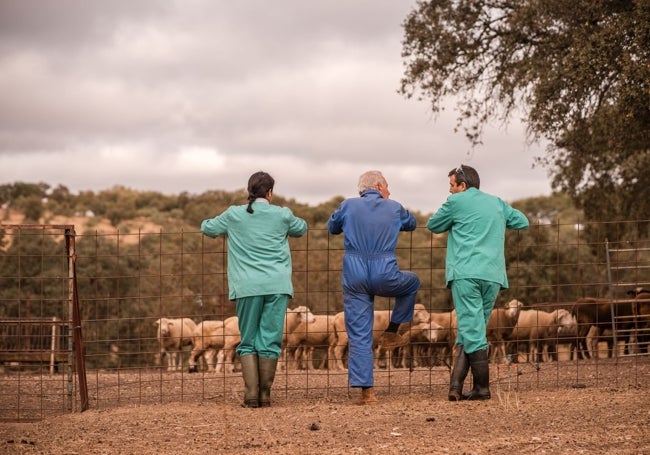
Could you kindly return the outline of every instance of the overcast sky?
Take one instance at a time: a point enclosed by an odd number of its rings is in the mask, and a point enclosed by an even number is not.
[[[462,132],[454,133],[456,112],[451,108],[434,117],[427,102],[406,99],[397,93],[403,72],[401,54],[402,22],[416,2],[387,0],[329,1],[96,0],[0,0],[0,183],[25,182],[67,186],[71,191],[108,189],[116,185],[175,194],[185,191],[196,194],[213,189],[233,190],[245,188],[249,175],[263,169],[276,177],[276,194],[314,205],[336,196],[355,197],[357,177],[366,170],[380,169],[387,178],[393,198],[410,208],[427,213],[436,210],[448,195],[448,170],[462,163],[474,166],[481,173],[482,189],[511,202],[525,197],[551,194],[546,169],[533,167],[533,157],[543,154],[543,146],[527,144],[523,126],[515,118],[507,127],[495,124],[486,129],[482,146],[472,150]]]

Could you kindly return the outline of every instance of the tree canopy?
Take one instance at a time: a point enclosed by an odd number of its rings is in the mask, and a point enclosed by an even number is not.
[[[436,0],[420,1],[404,21],[403,59],[406,68],[399,90],[405,97],[431,101],[433,112],[441,111],[445,98],[455,98],[459,112],[458,122],[474,145],[480,143],[482,126],[490,119],[508,120],[514,113],[523,113],[531,140],[546,139],[549,145],[545,157],[538,157],[539,163],[549,169],[554,189],[567,192],[583,208],[588,220],[647,219],[650,212],[650,69],[650,0]]]

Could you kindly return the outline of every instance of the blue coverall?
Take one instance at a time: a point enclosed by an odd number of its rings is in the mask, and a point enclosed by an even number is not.
[[[363,192],[360,197],[344,200],[330,218],[327,225],[330,233],[337,234],[344,233],[345,254],[343,260],[342,280],[345,323],[349,339],[348,375],[350,387],[372,387],[374,383],[373,370],[373,349],[374,296],[395,297],[394,309],[391,314],[391,322],[403,323],[412,321],[417,290],[420,286],[420,280],[414,272],[399,270],[395,253],[399,231],[413,231],[416,226],[415,217],[399,203],[390,199],[384,199],[378,190],[371,189]]]

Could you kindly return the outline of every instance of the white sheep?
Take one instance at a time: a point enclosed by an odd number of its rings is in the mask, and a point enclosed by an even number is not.
[[[397,349],[397,358],[393,355],[395,367],[407,367],[407,362],[410,369],[419,366],[419,359],[429,357],[430,353],[430,344],[428,340],[420,329],[422,323],[427,323],[430,319],[430,315],[423,304],[415,304],[412,322],[400,324],[398,331],[402,335],[406,334],[409,338],[410,344]]]
[[[214,350],[218,351],[216,364],[213,369],[210,367],[211,361],[209,356],[207,360],[209,369],[218,372],[224,371],[233,373],[234,369],[235,348],[241,342],[241,338],[238,326],[238,318],[234,316],[222,321],[204,321],[198,325],[194,332],[193,343],[194,347],[190,355],[189,364],[189,373],[198,372],[197,359],[204,353]]]
[[[343,311],[342,311],[334,315],[332,323],[333,334],[331,341],[328,357],[331,361],[331,367],[338,370],[342,370],[346,369],[345,358],[348,346],[348,338],[345,326],[345,316]]]
[[[224,342],[222,348],[218,351],[217,360],[216,371],[222,371],[232,373],[234,370],[236,354],[236,349],[241,341],[241,334],[239,328],[237,316],[233,316],[224,320]]]
[[[236,347],[241,343],[241,334],[239,329],[237,316],[233,316],[221,321],[204,321],[208,326],[204,324],[195,336],[195,347],[190,356],[190,371],[195,373],[198,369],[197,364],[198,357],[204,353],[210,370],[210,364],[215,363],[214,372],[233,372],[235,367]],[[313,315],[307,307],[300,306],[294,309],[288,308],[286,312],[283,342],[286,342],[287,330],[292,330],[303,320],[312,320]],[[218,351],[216,362],[210,361],[212,349]]]
[[[553,346],[557,343],[558,336],[564,331],[569,331],[574,330],[575,320],[570,312],[565,309],[557,309],[551,312],[547,312],[538,310],[522,310],[520,311],[518,320],[509,338],[510,342],[525,343],[528,347],[527,353],[529,361],[535,361],[539,362],[543,360],[544,348],[550,345]]]
[[[300,368],[302,365],[298,358],[302,350],[306,355],[306,367],[312,364],[312,357],[315,348],[328,348],[331,344],[334,335],[333,322],[335,316],[325,315],[313,315],[312,321],[303,320],[288,334],[287,341],[287,348],[288,352],[294,352],[294,360]],[[333,366],[333,359],[327,358],[328,369]],[[321,361],[321,365],[325,363]]]
[[[315,319],[314,315],[311,311],[307,306],[299,306],[293,309],[287,308],[285,316],[283,338],[283,343],[287,343],[287,339],[290,333],[294,331],[297,326],[302,323],[308,322],[313,322]]]
[[[333,369],[345,369],[344,355],[348,345],[348,335],[345,326],[345,319],[344,312],[340,312],[335,315],[332,320],[332,324],[333,336],[330,343],[330,352],[329,356],[333,359],[331,365]],[[373,350],[378,354],[379,344],[380,337],[388,326],[391,312],[388,310],[374,310],[373,329]],[[378,368],[378,355],[374,356],[374,367]]]
[[[193,339],[193,348],[190,354],[189,365],[189,372],[197,372],[197,359],[201,354],[205,354],[208,371],[215,371],[214,352],[223,347],[225,337],[223,327],[225,322],[221,320],[207,320],[199,323],[194,330]]]
[[[380,368],[380,360],[384,361],[384,355],[387,363],[393,363],[396,367],[399,362],[400,357],[405,350],[410,346],[404,346],[387,350],[380,345],[380,339],[390,322],[392,310],[374,310],[373,335],[373,350],[375,351],[374,362],[374,368]],[[398,329],[398,333],[405,335],[408,330],[412,327],[412,322],[401,324]],[[417,310],[419,315],[422,314],[422,309],[428,315],[421,304]]]
[[[492,312],[486,328],[486,333],[487,339],[491,347],[490,352],[490,361],[497,362],[501,359],[505,359],[506,355],[506,344],[518,320],[521,309],[524,305],[519,300],[513,299],[502,307],[495,307]]]
[[[430,343],[429,349],[431,354],[434,358],[433,364],[437,363],[438,360],[449,365],[451,361],[452,352],[455,341],[457,326],[457,322],[455,310],[443,312],[435,312],[429,313],[429,320],[420,323],[411,329],[412,334],[418,333],[422,337]]]
[[[334,316],[332,324],[333,334],[331,341],[328,357],[334,360],[331,364],[332,368],[341,370],[345,369],[345,359],[349,341],[345,326],[345,317],[344,312],[339,312]],[[374,310],[373,331],[373,348],[376,352],[375,359],[375,367],[378,367],[378,359],[380,354],[379,341],[380,337],[388,326],[390,319],[391,311],[387,310]],[[423,304],[416,304],[414,308],[413,322],[400,324],[399,331],[402,334],[410,330],[418,324],[429,319],[429,314]],[[404,351],[401,347],[399,351]]]
[[[302,322],[314,321],[314,316],[310,309],[306,306],[302,305],[293,309],[287,308],[285,316],[283,336],[283,341],[282,358],[279,364],[279,369],[286,369],[287,365],[287,342],[289,334]]]
[[[159,364],[163,356],[167,354],[168,364],[167,371],[176,371],[182,369],[182,353],[183,347],[192,345],[193,339],[193,334],[197,324],[190,318],[160,318],[153,323],[158,328],[157,333],[157,337],[159,345],[159,352],[155,363]]]

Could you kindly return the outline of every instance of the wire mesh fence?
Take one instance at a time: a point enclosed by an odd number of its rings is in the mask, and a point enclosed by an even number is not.
[[[124,405],[211,400],[240,402],[243,386],[236,351],[238,333],[233,302],[228,300],[226,240],[210,239],[195,231],[161,232],[97,232],[77,234],[74,259],[89,407],[100,409]],[[649,288],[650,241],[639,234],[648,221],[616,223],[536,223],[527,230],[507,233],[506,252],[510,287],[499,295],[489,337],[492,344],[492,382],[501,391],[601,385],[647,387],[650,299],[640,290]],[[0,276],[0,412],[7,420],[32,420],[59,413],[79,410],[80,364],[71,355],[70,264],[61,230],[8,228],[3,225]],[[344,251],[342,236],[332,236],[323,228],[313,228],[301,239],[291,239],[295,295],[289,306],[284,352],[273,388],[276,396],[310,398],[347,396],[347,342],[342,317],[341,268]],[[396,251],[400,268],[415,271],[422,281],[413,322],[400,328],[410,334],[410,345],[390,352],[376,349],[375,386],[392,394],[444,390],[448,385],[455,326],[451,296],[445,284],[446,237],[421,229],[401,234]],[[380,336],[393,301],[376,296],[375,336]],[[177,322],[183,318],[191,321],[190,327],[173,334],[164,347],[158,339],[162,327],[184,327]],[[314,314],[315,321],[304,322],[307,313]],[[28,355],[38,345],[38,357]]]

